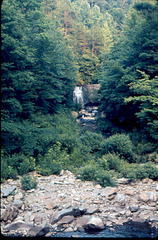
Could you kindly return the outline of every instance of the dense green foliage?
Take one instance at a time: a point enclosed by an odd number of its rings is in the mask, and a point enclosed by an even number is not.
[[[56,23],[45,18],[44,13],[41,8],[41,2],[26,1],[22,3],[19,1],[4,1],[2,5],[2,16],[1,20],[2,24],[2,102],[2,145],[4,148],[6,153],[13,154],[22,151],[26,153],[26,143],[30,148],[36,145],[36,136],[32,143],[32,140],[36,134],[37,130],[33,123],[35,118],[40,115],[55,113],[60,107],[60,105],[71,106],[72,102],[72,95],[75,83],[75,68],[71,51],[63,40],[60,32],[56,31]],[[31,137],[31,145],[29,142]],[[31,155],[33,150],[31,149]]]
[[[49,16],[53,14],[56,19],[58,19],[59,26],[61,30],[64,34],[76,57],[78,68],[77,80],[78,84],[82,84],[97,83],[100,77],[100,74],[103,61],[103,55],[109,52],[110,48],[117,39],[122,29],[123,22],[127,13],[128,12],[133,1],[131,0],[124,1],[122,0],[111,0],[113,1],[106,0],[102,1],[98,0],[46,0],[44,2],[45,13]]]
[[[84,180],[90,180],[105,186],[114,185],[117,177],[127,177],[133,179],[142,179],[147,177],[156,180],[158,176],[158,172],[153,162],[146,163],[148,159],[147,154],[153,152],[157,153],[158,111],[157,45],[158,39],[157,30],[158,4],[148,3],[140,3],[134,4],[134,0],[31,0],[3,0],[1,14],[1,92],[2,96],[1,109],[1,143],[2,147],[1,158],[1,173],[2,181],[9,178],[15,179],[20,175],[24,175],[21,181],[23,190],[34,188],[38,184],[25,174],[35,170],[42,175],[59,174],[62,169],[68,169],[78,175]],[[97,128],[111,135],[106,139],[99,133],[84,130],[76,123],[76,119],[72,117],[71,111],[73,107],[73,92],[75,84],[87,84],[91,83],[101,83],[100,96],[100,115]]]
[[[122,158],[123,158],[130,162],[135,162],[136,158],[135,154],[134,153],[134,147],[128,135],[122,134],[115,134],[108,138],[103,142],[101,147],[102,153],[103,154],[110,152],[111,153],[115,153]]]
[[[101,86],[101,104],[100,111],[103,111],[105,117],[99,120],[99,124],[103,131],[114,133],[119,132],[133,132],[133,138],[139,135],[139,139],[137,139],[137,143],[142,141],[142,145],[145,142],[152,142],[157,147],[158,113],[158,83],[157,79],[158,65],[157,51],[158,33],[157,21],[158,17],[158,4],[142,3],[137,3],[127,17],[123,33],[117,43],[113,45],[109,54],[108,55],[108,61],[104,62]]]

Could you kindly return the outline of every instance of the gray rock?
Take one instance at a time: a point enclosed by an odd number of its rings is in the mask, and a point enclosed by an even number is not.
[[[149,223],[147,223],[145,219],[139,218],[133,218],[133,219],[128,221],[127,224],[138,227],[147,228],[149,227]]]
[[[30,217],[32,214],[32,212],[25,212],[24,218],[25,222],[30,222]]]
[[[93,208],[88,208],[86,212],[84,213],[87,215],[91,215],[95,213],[100,213],[101,212],[99,208],[95,208],[91,207]]]
[[[121,203],[125,201],[125,195],[123,194],[118,193],[115,198],[116,203],[117,202],[120,202]]]
[[[150,217],[150,221],[154,222],[158,222],[158,216],[154,215]]]
[[[22,207],[23,203],[21,200],[14,200],[13,205],[20,209]]]
[[[115,188],[110,187],[106,187],[100,194],[101,196],[106,197],[113,195],[117,193],[117,189]]]
[[[129,207],[130,211],[133,212],[137,212],[139,208],[138,205],[132,205],[130,206]]]
[[[149,195],[149,200],[155,202],[157,200],[157,196],[156,192],[150,192]]]
[[[4,212],[3,210],[3,216],[1,217],[3,221],[7,221],[10,220],[10,221],[14,220],[17,216],[19,212],[20,211],[16,208],[18,207],[12,206],[8,206],[5,210]]]
[[[43,227],[37,226],[33,226],[33,227],[29,229],[28,234],[28,236],[33,237],[39,237],[37,236],[41,237],[44,236],[50,231],[50,227],[49,226]]]
[[[40,225],[42,222],[43,217],[42,216],[39,212],[38,215],[37,213],[34,217],[34,220],[33,220],[36,225]]]
[[[7,202],[11,202],[9,203],[13,202],[14,198],[12,195],[8,195],[10,196],[7,196]]]
[[[71,208],[64,209],[53,215],[50,222],[52,223],[50,224],[53,224],[57,222],[63,217],[69,215],[71,215],[75,217],[83,215],[86,211],[86,210],[85,208],[73,207],[69,207]]]
[[[2,196],[2,197],[6,197],[12,193],[16,188],[16,186],[10,186],[6,189],[2,190],[3,195]]]
[[[12,223],[7,225],[5,228],[5,230],[9,231],[14,230],[16,230],[20,228],[29,229],[34,226],[32,224],[28,224],[24,222],[15,222],[17,223]]]
[[[75,229],[79,231],[84,231],[84,227],[90,219],[92,217],[88,215],[84,215],[82,216],[77,218],[75,224]]]
[[[64,216],[60,221],[59,220],[57,224],[59,225],[71,223],[74,219],[74,216],[70,215],[71,216]]]
[[[142,193],[140,193],[139,198],[140,201],[146,202],[150,199],[149,198],[146,194]]]
[[[105,227],[102,221],[99,217],[93,216],[92,216],[88,222],[84,225],[84,228],[87,230],[101,230],[105,229]]]
[[[23,199],[23,195],[22,192],[18,192],[14,197],[14,200],[19,200]]]

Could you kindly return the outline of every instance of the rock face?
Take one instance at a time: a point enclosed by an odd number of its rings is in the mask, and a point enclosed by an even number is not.
[[[157,202],[158,198],[158,182],[149,179],[145,179],[142,181],[130,182],[125,179],[118,180],[118,183],[116,187],[106,187],[104,188],[89,181],[84,182],[74,176],[71,172],[62,170],[59,176],[54,175],[48,176],[41,176],[35,172],[30,174],[37,176],[38,178],[38,188],[27,191],[22,191],[20,187],[20,179],[16,180],[8,180],[2,184],[1,215],[1,231],[4,236],[45,236],[49,237],[54,235],[59,231],[100,231],[108,227],[112,228],[116,225],[133,224],[145,227],[153,227],[158,228],[158,216],[157,212],[158,208]]]

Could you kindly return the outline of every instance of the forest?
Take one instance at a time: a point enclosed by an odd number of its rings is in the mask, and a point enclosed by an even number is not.
[[[1,181],[11,178],[15,179],[32,171],[36,171],[42,175],[59,174],[62,169],[71,171],[84,180],[89,180],[97,182],[102,186],[113,186],[117,177],[126,177],[132,180],[145,178],[158,179],[158,169],[156,165],[158,150],[158,26],[157,22],[158,16],[158,5],[157,1],[125,0],[3,0],[1,8],[1,137]],[[76,85],[81,86],[89,84],[100,84],[99,94],[100,98],[99,113],[96,120],[97,128],[95,132],[83,129],[72,115],[72,111],[78,111],[81,107],[73,104],[73,92]],[[108,135],[105,139],[104,134]]]

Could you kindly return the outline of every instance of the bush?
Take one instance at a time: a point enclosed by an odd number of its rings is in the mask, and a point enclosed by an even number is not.
[[[102,158],[101,158],[97,160],[98,162],[99,167],[103,169],[104,170],[109,170],[109,165],[108,164],[106,155],[103,155]]]
[[[81,134],[80,140],[84,146],[88,146],[89,147],[89,151],[92,152],[98,151],[100,150],[101,144],[104,139],[102,135],[100,134],[88,131],[86,131],[82,136]]]
[[[96,180],[96,175],[95,177],[97,166],[96,168],[96,164],[92,165],[87,165],[83,167],[80,171],[80,176],[81,180],[86,181],[91,181]]]
[[[143,169],[144,173],[145,171],[148,176],[148,178],[155,180],[158,180],[158,169],[153,163],[149,162],[146,164],[144,164]]]
[[[87,165],[80,170],[80,176],[81,180],[85,181],[85,180],[89,181],[93,181],[99,184],[103,187],[109,186],[113,186],[115,185],[115,181],[112,178],[109,172],[104,170],[99,167],[99,165],[98,165],[93,162],[94,163],[92,163],[88,165]]]
[[[38,184],[35,178],[32,178],[32,177],[28,175],[24,175],[21,180],[21,189],[24,190],[30,190],[37,187],[37,183]]]
[[[9,172],[7,161],[7,159],[3,156],[5,155],[1,155],[1,182],[2,182],[8,178]]]
[[[69,156],[66,149],[62,149],[61,147],[61,143],[60,142],[56,142],[48,151],[45,155],[43,159],[43,162],[42,160],[37,168],[37,170],[40,174],[45,175],[55,174],[59,174],[62,169],[66,170],[70,165]]]
[[[105,155],[101,158],[103,158],[107,160],[107,163],[108,169],[112,170],[111,169],[117,170],[115,171],[120,172],[122,165],[122,161],[119,156],[113,153],[113,154],[110,153]]]
[[[128,178],[136,180],[136,179],[140,179],[149,178],[155,180],[157,180],[158,178],[158,168],[156,168],[156,167],[153,163],[149,162],[143,165],[143,166],[139,164],[132,164],[132,165],[130,164],[126,165],[126,169],[125,167],[122,172],[123,176]]]
[[[128,135],[124,134],[115,134],[104,140],[104,141],[101,148],[102,154],[113,153],[117,154],[121,158],[123,158],[129,162],[135,162],[136,160],[136,156],[134,152],[134,147]]]
[[[113,186],[115,186],[115,181],[111,176],[109,172],[110,171],[106,171],[101,170],[97,171],[97,172],[95,176],[96,178],[96,183],[100,184],[102,187]]]

